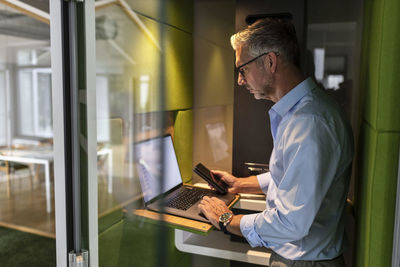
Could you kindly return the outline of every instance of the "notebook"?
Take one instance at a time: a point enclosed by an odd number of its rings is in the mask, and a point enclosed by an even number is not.
[[[222,195],[211,189],[204,189],[183,184],[178,163],[171,136],[167,135],[165,136],[151,139],[141,142],[135,144],[134,150],[136,166],[143,195],[144,202],[147,209],[159,212],[163,212],[204,222],[209,222],[200,212],[198,205],[203,196],[217,197],[222,200],[228,205],[235,199],[235,194],[229,193]]]

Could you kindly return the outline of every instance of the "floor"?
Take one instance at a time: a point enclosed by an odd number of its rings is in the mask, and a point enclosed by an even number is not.
[[[55,238],[54,188],[54,183],[51,184],[52,192],[52,205],[53,209],[51,213],[46,212],[46,201],[44,177],[43,171],[41,171],[36,179],[30,176],[28,169],[15,172],[11,179],[11,193],[8,197],[7,188],[7,184],[4,173],[0,173],[0,226],[6,227],[47,237]],[[100,216],[112,211],[133,201],[137,195],[137,185],[130,179],[119,177],[113,177],[113,193],[107,192],[107,180],[105,176],[106,172],[99,171],[98,182],[98,211]]]

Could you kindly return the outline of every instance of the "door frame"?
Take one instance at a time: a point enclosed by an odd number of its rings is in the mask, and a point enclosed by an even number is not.
[[[83,156],[88,157],[79,163],[88,166],[79,166],[87,171],[87,186],[75,188],[70,186],[71,172],[68,168],[66,160],[70,149],[67,140],[70,136],[72,130],[68,127],[67,120],[73,120],[68,114],[67,99],[65,99],[65,90],[70,90],[65,74],[70,72],[71,64],[65,60],[64,53],[69,48],[64,34],[65,24],[69,15],[65,7],[67,1],[61,0],[55,1],[51,0],[50,5],[52,88],[54,143],[54,177],[55,207],[57,266],[64,267],[68,266],[68,256],[75,238],[72,230],[76,224],[87,223],[87,229],[79,231],[82,238],[82,250],[88,250],[90,266],[98,266],[98,220],[97,197],[97,150],[96,117],[95,78],[96,73],[95,50],[95,13],[94,0],[78,1],[82,16],[77,16],[76,22],[79,36],[84,36],[83,46],[77,46],[80,55],[84,55],[80,71],[85,77],[77,89],[77,96],[75,100],[78,106],[85,106],[84,113],[81,113],[79,119],[86,120],[86,137],[80,133],[76,149],[84,151]],[[80,213],[79,222],[74,221],[71,201],[75,201],[73,197],[74,192],[82,198],[82,202],[87,203],[87,209],[81,209]],[[70,58],[70,62],[75,61]]]

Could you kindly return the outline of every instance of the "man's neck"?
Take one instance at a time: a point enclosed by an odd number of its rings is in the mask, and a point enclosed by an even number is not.
[[[276,80],[277,91],[276,98],[277,102],[305,79],[304,75],[302,74],[300,70],[293,66],[288,66],[288,67],[284,69],[281,73],[277,75]]]

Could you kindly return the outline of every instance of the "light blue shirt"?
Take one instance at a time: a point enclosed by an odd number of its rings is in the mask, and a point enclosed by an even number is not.
[[[338,105],[321,91],[310,77],[291,90],[271,108],[269,112],[274,145],[269,164],[270,171],[257,177],[261,188],[266,195],[266,208],[263,212],[244,216],[240,222],[240,228],[242,233],[252,247],[261,246],[270,248],[283,257],[294,260],[321,260],[334,258],[341,254],[344,232],[344,212],[353,156],[353,138],[351,128],[339,111]]]

